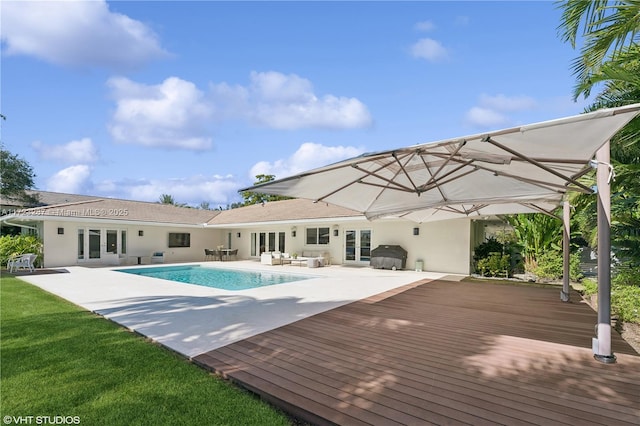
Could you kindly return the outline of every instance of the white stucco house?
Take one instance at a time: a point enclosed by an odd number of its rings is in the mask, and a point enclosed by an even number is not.
[[[43,239],[43,267],[60,267],[78,265],[124,265],[150,262],[152,253],[164,252],[164,263],[201,261],[205,259],[205,250],[221,246],[238,250],[238,259],[260,259],[261,252],[315,253],[323,255],[333,265],[369,265],[370,251],[379,245],[400,245],[408,252],[406,268],[413,269],[417,261],[421,261],[424,270],[462,274],[472,273],[472,249],[485,238],[483,221],[464,218],[419,224],[408,220],[390,219],[370,221],[358,212],[326,203],[299,199],[271,202],[223,211],[194,209],[156,203],[42,192],[40,196],[47,204],[40,207],[6,212],[0,219],[4,225],[20,226],[25,233],[35,233]]]

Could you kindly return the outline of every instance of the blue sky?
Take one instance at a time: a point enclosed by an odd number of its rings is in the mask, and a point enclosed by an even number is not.
[[[40,2],[3,0],[0,5],[2,46],[1,82],[2,144],[34,166],[37,189],[157,202],[161,194],[171,194],[178,202],[222,206],[241,200],[237,190],[252,184],[257,173],[273,174],[279,178],[364,153],[478,133],[581,113],[587,101],[572,102],[571,62],[578,53],[558,38],[560,15],[553,2],[152,2],[54,1]]]

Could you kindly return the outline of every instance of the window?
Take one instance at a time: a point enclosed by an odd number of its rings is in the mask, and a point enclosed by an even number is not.
[[[85,243],[84,234],[84,229],[78,229],[78,250],[77,255],[78,253],[78,259],[84,259],[84,247]]]
[[[117,234],[118,234],[116,230],[107,230],[106,233],[106,238],[107,244],[106,251],[109,253],[116,254],[118,253],[117,244]]]
[[[169,233],[168,247],[190,247],[190,233]]]
[[[287,251],[285,249],[285,232],[279,232],[278,235],[278,247],[279,251],[283,252]]]
[[[121,233],[121,252],[122,254],[126,254],[127,252],[127,239],[126,234],[127,236],[127,232],[126,230],[122,230]]]
[[[320,228],[306,228],[306,245],[325,245],[329,244],[330,235],[330,231],[329,227],[324,227]]]
[[[275,251],[276,249],[276,243],[275,245],[276,239],[276,233],[274,232],[269,232],[268,235],[268,250],[266,251]]]

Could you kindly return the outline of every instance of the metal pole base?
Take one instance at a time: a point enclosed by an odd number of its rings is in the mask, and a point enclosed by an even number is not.
[[[564,291],[565,290],[561,290],[560,297],[562,302],[569,302],[570,300],[570,295],[569,293]]]
[[[594,354],[594,359],[605,364],[611,364],[616,363],[616,359],[615,355],[600,355]]]

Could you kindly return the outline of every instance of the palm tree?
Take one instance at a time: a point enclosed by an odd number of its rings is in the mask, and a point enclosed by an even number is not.
[[[594,85],[602,81],[603,74],[609,74],[608,79],[616,73],[617,64],[622,64],[634,59],[630,47],[636,45],[640,34],[640,3],[636,0],[561,0],[556,3],[563,12],[559,29],[562,40],[570,43],[575,48],[579,33],[581,29],[584,40],[580,56],[573,61],[573,69],[576,76],[576,85],[574,91],[574,100],[582,94],[588,98]]]
[[[159,197],[159,201],[157,201],[161,204],[165,204],[176,205],[175,199],[174,199],[172,195],[168,194],[163,194]]]
[[[572,63],[577,82],[574,91],[575,100],[581,95],[589,96],[595,84],[603,87],[587,111],[636,103],[640,102],[640,48],[637,43],[640,35],[640,2],[636,0],[617,0],[613,1],[599,0],[588,1],[578,0],[565,0],[558,3],[563,12],[560,28],[563,40],[571,43],[574,48],[580,28],[585,39],[580,56]],[[640,118],[636,117],[611,140],[611,160],[616,172],[616,177],[611,186],[612,192],[612,248],[618,258],[627,260],[633,264],[640,264]],[[596,232],[595,213],[595,200],[593,196],[576,195],[571,202],[577,206],[575,219],[587,240],[594,244]],[[584,178],[592,180],[588,185],[595,183],[595,176],[591,175]]]
[[[168,194],[162,194],[159,198],[159,199],[158,203],[163,204],[173,205],[179,207],[184,207],[191,208],[185,203],[177,203],[172,195]]]

